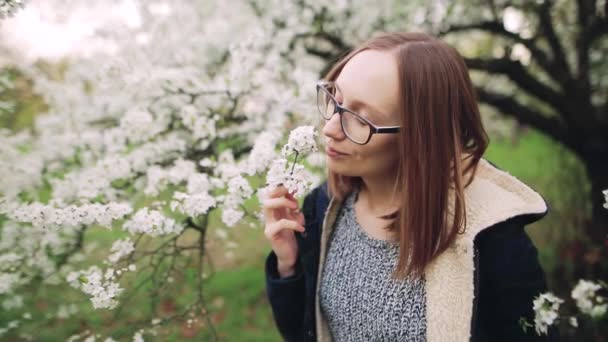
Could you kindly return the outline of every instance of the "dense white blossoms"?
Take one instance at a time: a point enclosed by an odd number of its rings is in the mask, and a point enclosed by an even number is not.
[[[178,211],[192,217],[206,214],[212,208],[217,204],[216,198],[205,192],[191,194],[180,192],[175,192],[170,205],[173,211]]]
[[[116,240],[113,244],[110,250],[111,253],[108,257],[108,261],[111,263],[116,263],[122,258],[128,255],[133,252],[135,248],[133,242],[128,238]]]
[[[608,209],[608,189],[604,190],[602,192],[605,198],[604,199],[605,203],[603,205],[604,208]]]
[[[595,318],[604,316],[607,313],[608,305],[605,298],[596,294],[602,287],[601,285],[588,280],[580,279],[576,286],[573,289],[571,293],[572,298],[576,301],[577,306],[581,312]]]
[[[120,120],[120,128],[125,132],[125,136],[132,142],[136,143],[146,141],[155,136],[166,129],[167,124],[154,119],[152,114],[147,111],[134,109],[127,112]]]
[[[281,135],[274,131],[267,131],[260,134],[257,138],[251,152],[248,157],[246,173],[250,175],[262,172],[268,168],[272,161],[276,159],[278,155],[275,150],[278,141]]]
[[[131,206],[126,203],[118,203],[100,204],[96,203],[81,205],[72,205],[62,208],[56,208],[50,205],[46,205],[37,202],[26,205],[9,204],[5,203],[4,206],[0,201],[0,214],[5,214],[11,219],[17,222],[26,223],[30,223],[32,226],[46,228],[55,227],[53,228],[61,227],[97,224],[106,227],[111,227],[112,221],[121,219],[132,212]]]
[[[301,126],[291,131],[289,135],[288,142],[283,148],[282,151],[283,155],[286,156],[294,152],[301,154],[313,152],[317,151],[315,139],[316,134],[314,126]]]
[[[555,296],[550,292],[539,295],[533,302],[533,307],[535,314],[534,320],[536,333],[539,335],[548,333],[548,327],[554,324],[558,317],[558,312],[560,304],[564,302],[563,300]]]
[[[25,6],[26,0],[0,0],[0,19],[3,19],[13,15],[17,10]]]
[[[159,236],[169,234],[176,234],[181,232],[184,227],[173,219],[162,214],[160,211],[154,210],[145,207],[136,211],[135,215],[123,224],[123,229],[132,234],[143,233],[153,236]]]
[[[92,297],[90,299],[95,309],[104,308],[113,309],[118,303],[117,297],[121,294],[123,290],[117,282],[115,282],[115,273],[113,269],[108,269],[104,272],[98,266],[91,266],[89,269],[76,272],[72,272],[68,274],[67,279],[68,283],[75,288],[79,289]]]
[[[273,160],[266,175],[266,182],[268,187],[272,188],[283,185],[292,193],[297,197],[304,195],[317,180],[303,165],[297,163],[299,157],[307,153],[317,151],[316,144],[314,138],[316,134],[313,126],[301,126],[291,131],[287,144],[281,149],[282,153],[285,158],[278,158]],[[291,154],[295,154],[295,160],[291,164],[287,158]]]
[[[282,157],[273,162],[267,174],[266,179],[268,186],[272,188],[276,187],[282,184],[284,186],[297,197],[303,196],[315,182],[315,177],[303,166],[299,164],[294,164],[290,165],[288,161]]]

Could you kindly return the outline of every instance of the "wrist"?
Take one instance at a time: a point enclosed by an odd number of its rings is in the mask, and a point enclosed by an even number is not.
[[[281,278],[285,278],[294,275],[296,272],[295,262],[291,263],[287,263],[279,261],[277,265],[277,270],[280,277]]]

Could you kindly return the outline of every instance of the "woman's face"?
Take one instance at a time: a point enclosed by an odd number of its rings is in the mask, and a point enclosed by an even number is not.
[[[377,126],[400,126],[398,111],[399,106],[398,75],[397,64],[393,55],[388,52],[372,50],[364,50],[353,57],[344,67],[335,82],[337,86],[335,98],[343,106],[355,112],[368,119]],[[398,159],[397,146],[398,134],[390,133],[373,134],[367,144],[359,145],[348,139],[342,130],[340,122],[340,116],[336,113],[330,120],[326,121],[322,131],[325,138],[327,157],[327,166],[330,171],[347,176],[357,176],[361,177],[372,176],[393,175],[396,169]],[[343,153],[335,157],[330,149]]]

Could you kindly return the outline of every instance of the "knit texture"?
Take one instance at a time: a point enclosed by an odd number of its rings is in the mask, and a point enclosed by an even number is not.
[[[334,341],[425,341],[426,317],[424,279],[416,279],[392,280],[391,275],[398,259],[399,246],[395,243],[370,237],[357,222],[354,207],[357,193],[356,189],[346,198],[338,216],[329,247],[320,288],[320,303],[324,314],[328,321],[332,336]]]

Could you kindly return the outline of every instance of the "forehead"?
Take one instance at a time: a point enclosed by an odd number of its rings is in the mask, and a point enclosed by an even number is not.
[[[390,115],[397,112],[399,93],[398,70],[397,64],[393,54],[389,52],[370,50],[365,50],[357,54],[350,60],[346,64],[335,81],[338,86],[340,91],[346,102],[355,102],[359,101],[368,104],[372,110],[385,115]]]

